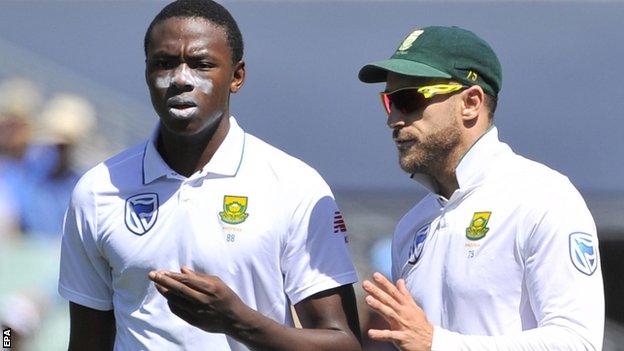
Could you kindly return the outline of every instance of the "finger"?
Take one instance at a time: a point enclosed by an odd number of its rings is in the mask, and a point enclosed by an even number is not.
[[[176,272],[168,271],[162,271],[161,273],[171,278],[180,282],[182,282],[189,277],[187,276],[189,275],[185,274]]]
[[[187,266],[183,266],[181,269],[181,272],[185,274],[194,275],[199,274],[191,269],[191,268]]]
[[[387,293],[374,284],[367,280],[365,280],[362,285],[365,291],[367,292],[376,299],[380,301],[384,304],[389,306],[396,310],[398,310],[400,307],[399,303]]]
[[[411,294],[408,290],[404,279],[399,279],[397,282],[397,287],[400,293],[404,295],[411,296]]]
[[[423,312],[422,308],[418,305],[409,291],[406,286],[405,280],[401,279],[400,278],[397,282],[397,287],[400,293],[403,295],[406,302],[411,305],[419,311]]]
[[[166,288],[156,283],[154,284],[158,292],[162,295],[166,297],[166,296],[169,292],[169,289]]]
[[[396,325],[399,319],[399,317],[396,311],[390,307],[384,304],[380,301],[369,295],[365,299],[365,301],[369,307],[378,312],[385,319],[392,325]]]
[[[204,296],[201,292],[197,291],[183,283],[172,278],[169,275],[162,272],[158,272],[150,277],[156,284],[160,285],[165,288],[168,289],[168,293],[172,293],[186,298],[192,301],[201,301]]]
[[[369,329],[368,334],[371,339],[379,341],[395,342],[399,343],[398,342],[402,341],[402,337],[401,339],[402,334],[399,332],[388,330]]]
[[[179,281],[194,289],[203,293],[211,296],[215,296],[218,290],[218,286],[225,285],[219,278],[215,276],[198,273],[193,271],[187,267],[181,267],[182,274],[180,275],[180,279]]]
[[[377,285],[397,302],[403,302],[403,297],[399,292],[399,291],[395,285],[382,274],[376,271],[373,275],[373,279]]]

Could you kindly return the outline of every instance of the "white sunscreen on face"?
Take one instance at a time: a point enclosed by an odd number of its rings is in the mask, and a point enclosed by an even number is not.
[[[171,81],[172,81],[170,72],[165,76],[160,76],[156,78],[155,83],[156,87],[162,89],[168,89],[171,85]]]
[[[185,64],[181,70],[170,71],[164,76],[157,77],[155,83],[158,88],[164,89],[168,89],[175,81],[179,82],[183,82],[183,84],[190,85],[197,88],[201,91],[206,94],[210,94],[212,90],[213,86],[212,80],[206,78],[200,77],[195,73]]]
[[[206,94],[210,94],[212,90],[213,86],[212,80],[206,78],[196,77],[196,87]]]

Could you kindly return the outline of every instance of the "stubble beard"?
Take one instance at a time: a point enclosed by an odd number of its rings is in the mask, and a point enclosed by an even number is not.
[[[459,126],[456,122],[417,141],[417,143],[408,149],[402,150],[399,149],[399,163],[401,168],[406,172],[411,174],[418,173],[433,174],[438,169],[444,167],[448,158],[452,152],[460,143],[461,130]]]

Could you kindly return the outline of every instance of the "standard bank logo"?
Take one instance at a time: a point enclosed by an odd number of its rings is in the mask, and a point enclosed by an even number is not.
[[[132,196],[126,200],[125,209],[125,224],[130,231],[137,235],[142,235],[148,232],[153,227],[156,222],[158,214],[158,205],[159,207],[158,195],[154,193],[145,193]]]
[[[573,265],[581,272],[587,275],[592,275],[597,268],[598,261],[597,256],[597,250],[592,235],[580,232],[570,234],[569,239],[569,247],[570,255]]]
[[[414,238],[410,248],[410,256],[408,262],[408,264],[415,265],[419,259],[422,253],[424,245],[425,240],[427,236],[430,226],[430,224],[426,224],[426,225],[420,228],[414,236]]]

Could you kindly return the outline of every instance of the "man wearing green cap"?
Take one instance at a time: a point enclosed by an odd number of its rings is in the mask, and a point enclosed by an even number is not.
[[[545,166],[515,154],[508,145],[499,141],[493,118],[502,81],[501,65],[491,47],[472,32],[455,27],[426,27],[410,33],[390,59],[366,65],[359,71],[359,80],[368,83],[386,82],[386,88],[380,95],[399,154],[399,166],[430,191],[397,225],[392,246],[393,283],[379,273],[363,283],[367,304],[388,320],[389,330],[368,330],[370,338],[393,342],[403,350],[598,350],[602,348],[604,320],[604,297],[595,224],[581,196],[565,176]]]

